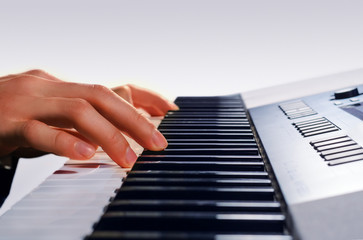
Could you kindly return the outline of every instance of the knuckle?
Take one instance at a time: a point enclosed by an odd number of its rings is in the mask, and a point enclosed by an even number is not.
[[[123,145],[122,137],[121,132],[120,132],[116,130],[111,133],[113,134],[109,134],[107,138],[109,144],[111,144],[121,146]],[[121,145],[119,144],[122,143]]]
[[[16,90],[16,92],[28,92],[32,93],[35,86],[37,86],[37,79],[31,76],[27,75],[19,75],[15,77],[9,82]]]
[[[26,72],[26,74],[34,75],[39,76],[43,76],[48,74],[43,70],[41,69],[33,69],[31,70]]]
[[[28,145],[30,145],[31,141],[36,137],[36,130],[40,123],[36,120],[31,120],[27,121],[23,124],[22,133],[21,133],[24,137],[25,140]]]
[[[126,94],[131,95],[131,88],[128,86],[123,86],[122,90],[126,93]]]
[[[70,114],[75,117],[85,115],[89,112],[91,108],[91,104],[86,101],[85,99],[79,98],[75,98],[71,100],[71,102],[70,106],[68,110],[69,114]]]
[[[154,124],[144,116],[144,114],[140,112],[136,112],[136,114],[134,116],[134,122],[138,124],[136,125],[143,126],[149,128],[154,128]]]
[[[142,122],[146,120],[144,119],[146,119],[142,113],[138,112],[135,114],[135,121],[138,122]]]
[[[98,84],[94,84],[90,85],[90,86],[95,93],[98,94],[102,95],[106,95],[110,94],[111,90],[108,88],[102,85]]]
[[[64,140],[68,138],[68,136],[65,132],[61,131],[58,131],[54,137],[54,139],[53,146],[58,147],[56,146],[60,147],[58,146],[63,146],[65,142]],[[70,143],[70,141],[67,141],[67,143]]]
[[[129,84],[125,84],[124,86],[130,89],[130,90],[135,87],[136,87],[136,85],[128,83]]]
[[[113,97],[114,99],[115,94],[112,90],[102,85],[97,84],[93,84],[91,85],[90,85],[92,96],[92,101],[94,101],[94,103],[102,105],[106,102],[110,101]]]
[[[126,92],[128,87],[126,86],[121,86],[117,88],[117,91],[121,93],[125,93]]]
[[[122,86],[117,89],[116,93],[125,100],[132,104],[132,98],[131,89],[127,86]]]

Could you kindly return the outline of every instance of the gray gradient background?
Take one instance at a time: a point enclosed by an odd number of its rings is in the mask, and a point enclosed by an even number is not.
[[[131,82],[155,89],[170,98],[180,95],[235,93],[264,87],[363,67],[363,1],[277,1],[185,0],[181,1],[165,0],[96,1],[92,0],[76,1],[72,0],[54,1],[45,0],[25,1],[0,1],[0,76],[33,68],[41,68],[68,81],[99,83],[110,86]]]

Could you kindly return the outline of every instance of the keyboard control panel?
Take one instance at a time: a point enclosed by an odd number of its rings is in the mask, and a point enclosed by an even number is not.
[[[363,217],[363,212],[360,208],[363,198],[363,94],[363,84],[352,88],[327,92],[249,109],[249,113],[262,146],[264,153],[276,178],[294,225],[300,232],[295,234],[304,239],[338,239],[341,235],[345,239],[363,235],[360,225]],[[341,227],[343,222],[351,226],[349,231]]]

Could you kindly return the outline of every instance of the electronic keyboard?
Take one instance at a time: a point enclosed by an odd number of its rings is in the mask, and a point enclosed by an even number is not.
[[[170,144],[164,151],[154,152],[137,147],[140,155],[137,161],[131,169],[121,169],[100,149],[90,161],[70,160],[0,218],[0,239],[83,239],[87,240],[120,239],[209,239],[228,240],[243,239],[254,240],[269,239],[273,240],[302,239],[363,239],[363,178],[363,85],[357,84],[344,89],[336,89],[316,94],[303,96],[250,108],[241,94],[222,96],[189,96],[176,98],[175,103],[180,107],[180,111],[170,111],[157,125]]]

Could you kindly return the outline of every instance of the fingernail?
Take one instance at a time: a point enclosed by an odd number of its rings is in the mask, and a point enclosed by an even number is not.
[[[171,106],[172,110],[179,110],[179,107],[175,104],[174,103],[170,103],[170,108]]]
[[[95,150],[93,146],[90,145],[83,142],[77,142],[75,145],[75,150],[81,155],[86,158],[90,158],[94,155],[96,150]]]
[[[127,162],[129,166],[131,166],[135,163],[137,159],[137,155],[134,152],[129,146],[126,151],[126,162]]]
[[[153,143],[157,149],[164,149],[166,148],[168,144],[166,140],[162,134],[156,129],[155,128],[152,138]]]

